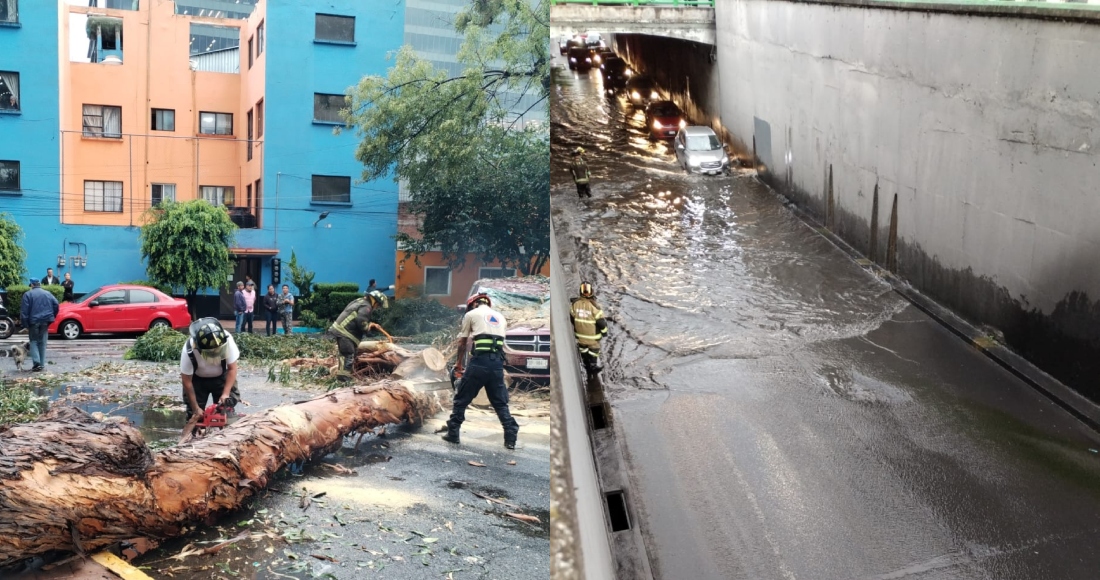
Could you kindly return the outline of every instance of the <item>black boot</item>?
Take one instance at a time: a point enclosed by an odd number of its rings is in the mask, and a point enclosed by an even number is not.
[[[446,424],[447,426],[447,431],[441,438],[445,441],[456,444],[460,443],[459,431],[460,427],[448,421]]]

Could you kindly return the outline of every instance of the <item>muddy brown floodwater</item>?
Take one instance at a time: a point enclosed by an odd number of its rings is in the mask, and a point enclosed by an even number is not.
[[[604,385],[612,404],[615,434],[625,450],[634,503],[654,574],[660,579],[768,579],[931,578],[976,579],[1095,578],[1100,567],[1100,523],[1100,437],[917,310],[794,215],[782,199],[745,172],[728,177],[687,176],[677,165],[669,143],[650,141],[644,130],[644,115],[619,96],[607,96],[597,73],[575,73],[557,66],[552,87],[552,216],[567,268],[592,281],[613,324],[605,345]],[[578,200],[567,171],[570,149],[585,146],[593,176],[593,199]]]

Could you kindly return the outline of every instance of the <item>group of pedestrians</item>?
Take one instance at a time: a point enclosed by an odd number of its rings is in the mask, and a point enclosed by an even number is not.
[[[277,295],[275,285],[268,285],[267,291],[258,304],[255,289],[255,284],[250,277],[246,277],[246,281],[238,281],[236,291],[234,295],[235,327],[235,333],[243,332],[252,333],[255,311],[258,306],[263,308],[265,319],[265,336],[272,336],[278,334],[277,323],[281,320],[284,335],[289,335],[291,331],[295,297],[290,293],[288,285],[282,285],[282,293]]]

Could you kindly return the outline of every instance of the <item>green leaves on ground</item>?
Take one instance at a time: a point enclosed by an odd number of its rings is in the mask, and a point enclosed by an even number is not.
[[[241,333],[232,335],[241,351],[241,360],[282,360],[301,357],[323,357],[333,355],[335,347],[332,341],[319,336],[289,335],[266,336],[257,334]],[[178,362],[187,335],[168,328],[154,328],[138,338],[134,345],[125,353],[125,358],[161,362]]]
[[[142,257],[147,263],[147,277],[153,284],[183,288],[193,312],[194,298],[200,290],[222,287],[234,272],[234,263],[229,254],[237,229],[225,208],[214,206],[203,199],[180,203],[166,202],[147,212],[149,221],[141,227],[140,237]]]
[[[33,389],[9,383],[0,382],[0,424],[24,423],[32,420],[46,410],[46,397],[37,396]]]
[[[26,251],[23,244],[24,234],[22,229],[8,213],[0,213],[0,288],[5,288],[25,281],[23,275],[26,258]],[[18,303],[16,303],[16,310],[18,310]],[[8,303],[9,309],[12,303]]]

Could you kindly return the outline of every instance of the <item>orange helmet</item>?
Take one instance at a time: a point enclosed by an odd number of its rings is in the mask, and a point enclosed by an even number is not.
[[[467,312],[475,308],[480,304],[483,303],[490,307],[492,306],[490,297],[485,292],[480,292],[470,297],[467,302]]]
[[[579,290],[580,296],[587,298],[590,298],[594,296],[594,292],[593,287],[590,283],[586,281],[582,281]]]

